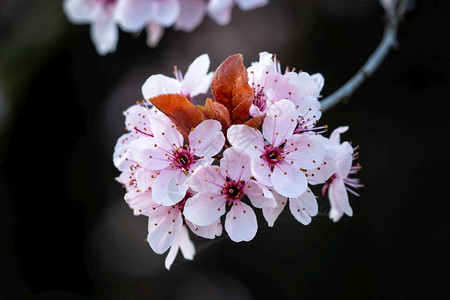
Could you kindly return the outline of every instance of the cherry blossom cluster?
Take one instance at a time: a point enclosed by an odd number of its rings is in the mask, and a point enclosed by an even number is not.
[[[114,165],[122,172],[117,179],[126,189],[125,200],[136,215],[148,216],[148,243],[156,253],[161,254],[169,250],[165,264],[168,270],[180,249],[186,259],[193,260],[195,249],[190,233],[210,240],[223,234],[223,226],[231,241],[251,241],[256,235],[258,227],[256,214],[260,208],[265,221],[272,227],[286,205],[295,219],[306,226],[319,213],[318,199],[313,192],[314,186],[322,186],[318,193],[328,197],[330,205],[329,217],[336,222],[344,215],[352,216],[348,193],[357,194],[354,190],[362,186],[353,176],[361,167],[354,162],[357,157],[356,148],[339,137],[349,128],[341,127],[334,130],[329,137],[325,137],[326,126],[317,126],[321,115],[319,96],[324,83],[323,76],[288,69],[283,73],[275,57],[271,53],[261,52],[259,60],[246,69],[241,55],[230,56],[214,72],[209,72],[209,57],[204,54],[195,59],[184,76],[179,69],[175,69],[173,78],[160,74],[150,76],[141,88],[145,99],[124,111],[127,132],[118,139],[113,156]],[[209,93],[215,99],[207,98],[204,106],[192,104],[193,97]]]
[[[64,0],[63,7],[65,13],[70,21],[75,24],[91,24],[91,38],[99,54],[104,55],[115,51],[118,40],[119,27],[124,31],[130,33],[136,33],[146,30],[147,36],[147,43],[149,47],[156,47],[164,32],[164,28],[172,27],[191,33],[202,21],[206,14],[219,25],[225,25],[230,22],[232,10],[236,3],[241,10],[251,10],[268,4],[269,0]]]

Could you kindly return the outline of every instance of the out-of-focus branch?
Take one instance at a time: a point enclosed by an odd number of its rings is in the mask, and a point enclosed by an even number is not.
[[[386,23],[382,39],[376,49],[366,62],[350,80],[333,93],[321,101],[321,106],[323,111],[326,111],[343,100],[351,96],[356,89],[361,85],[364,80],[372,75],[386,57],[390,50],[397,47],[397,35],[399,18],[403,13],[403,8],[406,2],[407,1],[384,1],[390,3],[390,5],[382,2],[384,0],[380,0],[385,10]]]

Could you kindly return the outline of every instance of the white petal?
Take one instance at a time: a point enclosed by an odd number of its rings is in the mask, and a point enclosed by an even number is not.
[[[292,165],[288,164],[276,165],[271,176],[271,181],[273,185],[273,189],[280,194],[287,197],[297,197],[306,191],[307,185],[307,181],[305,176],[302,171]]]
[[[353,214],[352,208],[350,206],[348,197],[344,182],[343,182],[342,178],[338,177],[332,180],[332,182],[329,187],[328,191],[328,195],[330,202],[331,208],[330,212],[330,216],[336,223],[343,214],[344,213],[348,215],[348,216],[352,216]]]
[[[243,149],[252,157],[258,157],[264,153],[264,140],[261,132],[254,128],[250,127],[246,125],[232,125],[227,132],[227,137],[232,146]]]
[[[347,177],[348,173],[349,174],[353,159],[352,155],[353,153],[353,148],[348,142],[344,142],[341,146],[335,158],[337,165],[337,171],[340,175],[343,178]]]
[[[210,225],[204,226],[198,226],[186,219],[185,220],[186,224],[187,224],[193,233],[204,238],[211,239],[215,238],[216,236],[220,236],[222,233],[222,225],[220,221],[215,222]]]
[[[269,2],[269,0],[235,0],[240,9],[245,10],[250,10],[267,5]]]
[[[337,172],[337,167],[335,159],[327,153],[328,154],[325,154],[324,160],[320,167],[314,169],[308,170],[305,173],[307,176],[308,183],[313,185],[318,184],[322,184],[326,182],[333,174]]]
[[[265,219],[268,223],[269,227],[273,227],[274,223],[283,210],[286,205],[288,198],[277,193],[278,192],[272,191],[272,193],[277,204],[277,206],[272,208],[272,207],[263,208],[263,215]]]
[[[206,226],[217,222],[220,218],[225,212],[225,205],[226,201],[224,196],[211,193],[199,193],[187,200],[184,209],[184,214],[185,218],[197,225],[202,226]]]
[[[138,188],[142,191],[147,191],[151,190],[151,188],[157,176],[158,171],[154,171],[143,168],[140,168],[135,172],[136,176],[136,180]]]
[[[222,189],[222,185],[225,181],[226,176],[225,172],[223,172],[221,168],[216,166],[208,166],[202,167],[197,168],[189,180],[189,184],[192,189],[197,192],[202,193],[213,193],[220,194]]]
[[[160,25],[157,23],[153,21],[152,21],[147,24],[146,29],[147,38],[146,41],[147,45],[151,48],[155,48],[158,44],[162,37],[164,33],[164,28]]]
[[[221,25],[225,25],[229,23],[231,19],[231,14],[234,4],[233,0],[210,0],[207,9],[209,17],[213,19],[217,24]]]
[[[283,143],[286,139],[290,139],[297,124],[297,112],[294,105],[291,101],[287,100],[282,100],[275,103],[268,109],[267,114],[264,120],[262,128],[263,136],[270,144],[274,146],[278,146]]]
[[[340,134],[345,133],[349,128],[349,126],[342,126],[337,128],[331,133],[331,134],[329,139],[334,142],[339,143],[340,143]]]
[[[105,13],[98,16],[96,20],[92,24],[90,28],[91,38],[93,41],[97,51],[101,55],[105,55],[115,51],[118,40],[118,28],[112,17],[112,13]]]
[[[160,170],[165,168],[169,166],[170,162],[167,157],[165,152],[158,148],[157,139],[149,137],[147,138],[140,138],[131,142],[130,144],[130,148],[132,152],[133,158],[135,160],[142,166],[150,170]]]
[[[142,87],[142,93],[145,99],[147,100],[156,96],[163,94],[180,93],[181,87],[181,83],[177,80],[160,74],[156,74],[149,77],[145,82]]]
[[[189,186],[187,182],[188,177],[180,170],[172,170],[170,169],[161,171],[154,182],[152,188],[152,196],[155,202],[164,205],[172,205],[177,203],[182,200],[185,196]]]
[[[251,168],[253,176],[257,179],[257,181],[268,187],[272,186],[271,178],[272,174],[269,164],[264,160],[258,157],[256,158],[252,158],[251,163]]]
[[[202,156],[207,157],[211,157],[219,153],[222,149],[225,142],[225,138],[221,130],[222,127],[219,121],[209,119],[204,121],[195,127],[195,129],[189,133],[189,137],[190,148],[192,149],[196,156],[200,157]]]
[[[117,3],[117,8],[115,14],[116,21],[118,22],[122,30],[126,32],[137,32],[143,29],[152,17],[151,9],[152,9],[151,1],[145,0],[119,0]]]
[[[314,73],[316,74],[312,74],[311,77],[313,79],[317,86],[317,93],[314,95],[311,96],[320,97],[320,92],[322,91],[324,84],[325,79],[324,79],[323,75],[319,73]]]
[[[223,157],[220,161],[221,168],[227,172],[229,178],[237,181],[241,181],[241,180],[245,181],[249,180],[252,175],[251,168],[251,159],[249,155],[245,153],[242,149],[233,147],[226,149],[223,153]]]
[[[179,238],[179,242],[181,251],[185,259],[189,260],[193,260],[195,253],[195,247],[192,241],[190,240],[188,231],[186,227],[187,226],[183,226],[180,233]]]
[[[190,93],[202,82],[203,77],[207,75],[210,63],[210,60],[208,54],[203,54],[198,57],[192,62],[184,76],[181,86],[181,91],[183,95],[196,96]],[[209,84],[203,92],[204,93],[208,90]]]
[[[137,216],[142,215],[148,216],[153,213],[153,209],[160,206],[154,202],[150,192],[143,192],[131,191],[126,193],[124,198],[126,202],[133,211],[133,214]]]
[[[173,25],[176,21],[180,13],[180,3],[176,0],[166,0],[164,1],[152,1],[153,20],[161,25],[165,27],[169,27]]]
[[[322,143],[320,139],[316,136],[307,134],[300,134],[298,135],[294,135],[286,144],[285,151],[290,153],[286,155],[285,160],[295,166],[299,168],[308,169],[313,169],[318,167],[322,164],[325,154],[325,148]]]
[[[301,224],[308,225],[311,221],[311,217],[317,215],[318,211],[318,206],[316,198],[314,194],[308,188],[307,191],[300,196],[296,198],[289,198],[289,207],[292,214]]]
[[[91,22],[99,12],[97,6],[94,2],[90,1],[82,0],[65,0],[63,3],[63,9],[68,19],[73,23],[78,24],[82,24]]]
[[[121,171],[129,170],[130,165],[131,166],[135,164],[129,160],[131,157],[130,142],[137,138],[137,134],[125,133],[118,139],[114,149],[113,158],[113,162],[115,167]]]
[[[230,239],[236,242],[245,241],[249,241],[253,239],[256,234],[257,230],[257,221],[256,216],[252,208],[246,204],[240,201],[235,203],[238,205],[232,205],[232,207],[226,216],[225,223],[225,229],[230,237]]]
[[[260,208],[264,208],[269,207],[273,208],[277,206],[277,202],[276,202],[272,193],[266,188],[255,181],[251,179],[246,185],[243,190],[250,200],[253,206]]]
[[[171,246],[178,236],[182,227],[183,223],[183,219],[181,214],[179,210],[171,207],[160,206],[149,216],[148,229],[148,234],[147,239],[150,245],[154,252],[161,254],[165,252]]]

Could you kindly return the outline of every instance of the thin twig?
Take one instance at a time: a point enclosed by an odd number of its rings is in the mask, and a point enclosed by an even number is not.
[[[322,100],[321,103],[322,111],[326,111],[344,99],[350,97],[357,88],[361,85],[364,80],[372,75],[382,62],[392,48],[397,48],[397,40],[398,22],[399,16],[396,5],[392,5],[391,7],[385,9],[386,15],[386,24],[382,40],[376,49],[359,71],[346,83],[332,94]]]

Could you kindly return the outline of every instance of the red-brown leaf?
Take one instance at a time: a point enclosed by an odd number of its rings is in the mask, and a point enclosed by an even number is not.
[[[209,98],[207,98],[204,106],[199,106],[199,107],[203,112],[208,119],[213,119],[218,121],[221,123],[223,132],[226,133],[227,129],[231,126],[231,122],[228,110],[225,106],[217,102],[213,101]]]
[[[191,103],[188,99],[178,94],[163,94],[149,99],[150,102],[158,109],[168,116],[177,127],[181,134],[187,139],[189,132],[204,120],[207,118],[202,111],[195,105]]]
[[[254,117],[249,120],[246,123],[245,121],[245,125],[247,125],[254,128],[259,129],[260,129],[265,117],[265,115],[261,115],[261,116]]]
[[[223,105],[228,109],[231,121],[234,124],[241,124],[247,121],[249,114],[249,109],[253,101],[253,90],[248,83],[247,69],[245,67],[243,63],[243,58],[241,54],[237,54],[229,57],[219,66],[215,73],[211,84],[211,88],[215,101]]]

